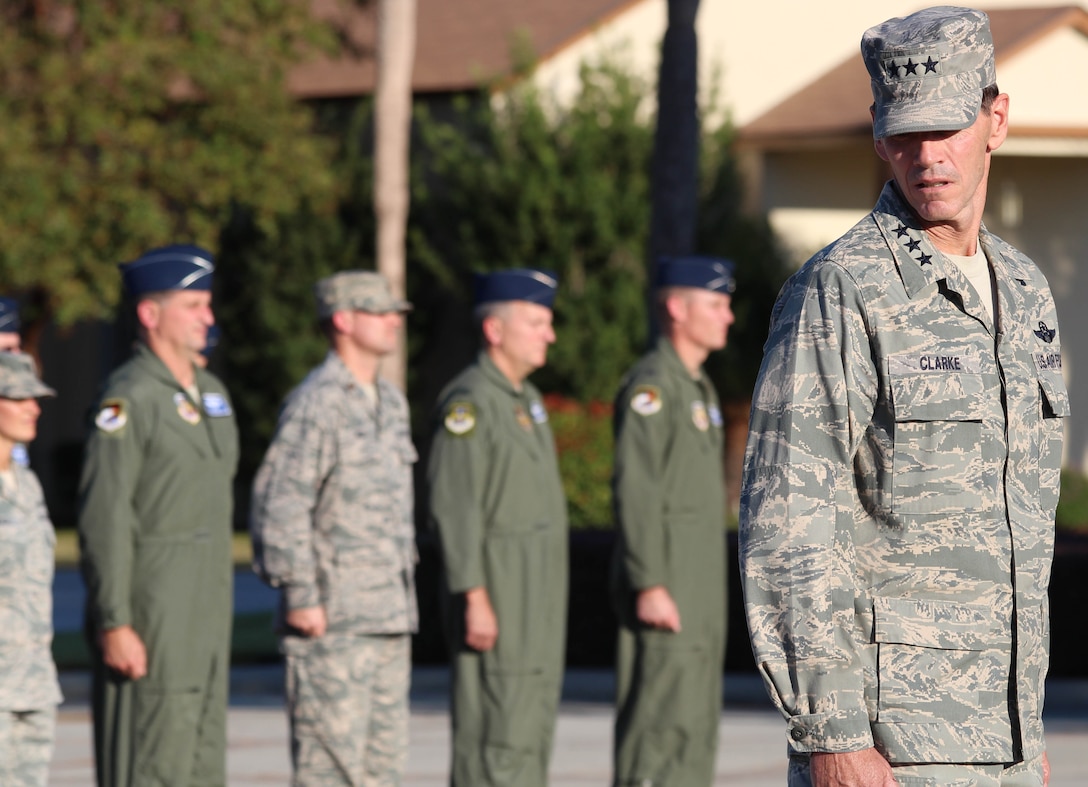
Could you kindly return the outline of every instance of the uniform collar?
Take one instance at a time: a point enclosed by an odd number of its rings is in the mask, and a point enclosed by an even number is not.
[[[693,377],[680,358],[673,344],[667,337],[662,335],[657,339],[656,351],[661,357],[663,362],[670,372],[697,383],[702,383],[705,376],[701,366],[697,377]]]
[[[525,393],[527,381],[523,381],[521,390],[518,390],[510,380],[501,371],[494,362],[486,350],[481,349],[478,354],[477,363],[486,378],[493,384],[507,392],[512,396],[519,397]]]

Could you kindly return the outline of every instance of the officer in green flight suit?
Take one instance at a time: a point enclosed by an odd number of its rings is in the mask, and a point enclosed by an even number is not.
[[[125,288],[134,306],[141,339],[132,358],[111,374],[95,412],[80,482],[79,527],[82,571],[87,590],[86,624],[93,655],[93,707],[97,780],[100,786],[165,785],[212,787],[226,784],[226,716],[232,600],[231,520],[233,479],[238,456],[238,436],[231,403],[222,381],[192,363],[214,320],[211,309],[212,255],[196,246],[175,245],[156,249],[121,267]]]
[[[709,353],[724,348],[732,317],[733,264],[725,260],[690,256],[659,260],[655,289],[661,338],[623,378],[615,403],[614,509],[619,532],[613,566],[614,599],[620,624],[617,660],[617,709],[614,744],[614,785],[705,787],[713,783],[718,734],[726,620],[725,495],[722,456],[722,418],[717,393],[701,367]]]
[[[545,363],[548,345],[555,341],[551,308],[558,283],[552,273],[515,268],[476,278],[477,312],[484,346],[476,361],[449,383],[439,397],[428,473],[431,520],[440,538],[445,572],[444,598],[452,657],[452,786],[457,787],[545,787],[562,679],[568,591],[568,519],[553,439],[539,391],[525,378]]]

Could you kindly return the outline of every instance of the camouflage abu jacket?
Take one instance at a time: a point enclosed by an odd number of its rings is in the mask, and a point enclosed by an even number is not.
[[[839,240],[816,255],[784,286],[776,305],[754,398],[741,501],[741,567],[754,654],[772,697],[786,717],[789,742],[794,752],[849,751],[873,745],[892,762],[1011,762],[1038,755],[1043,747],[1041,709],[1049,646],[1048,590],[1062,446],[1062,422],[1070,406],[1061,371],[1061,336],[1047,282],[1031,261],[983,228],[979,239],[996,276],[996,327],[959,269],[935,249],[892,184],[886,186],[874,211]]]
[[[392,384],[380,379],[376,383],[378,402],[375,406],[337,355],[331,352],[286,399],[274,437],[254,481],[250,526],[254,549],[254,570],[269,584],[282,588],[286,609],[325,606],[329,634],[396,634],[416,631],[418,621],[414,582],[415,544],[412,467],[418,456],[410,439],[407,400]]]
[[[52,589],[55,536],[37,477],[31,470],[11,463],[16,488],[9,490],[0,485],[0,709],[15,711],[44,709],[61,703],[61,694],[51,650],[53,633],[52,610]]]

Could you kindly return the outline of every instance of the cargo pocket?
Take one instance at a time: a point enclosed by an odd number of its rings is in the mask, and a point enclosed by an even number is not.
[[[1006,689],[1010,666],[1009,637],[989,606],[940,600],[876,597],[874,601],[874,638],[878,648],[878,720],[882,723],[924,723],[937,719],[943,722],[955,722],[1003,711],[1007,702]]]

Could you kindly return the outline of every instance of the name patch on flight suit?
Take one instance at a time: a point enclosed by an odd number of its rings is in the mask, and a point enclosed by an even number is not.
[[[691,407],[693,423],[698,430],[703,431],[707,431],[710,425],[710,418],[705,404],[702,400],[697,400],[692,403]]]
[[[224,395],[219,393],[205,393],[201,396],[204,409],[208,416],[213,417],[224,417],[232,415],[232,408]]]
[[[723,420],[720,408],[717,406],[712,404],[707,407],[711,425],[717,428],[721,428],[723,425]]]
[[[476,422],[475,408],[470,402],[452,402],[448,407],[443,423],[448,432],[457,436],[463,436],[469,434],[475,426]]]
[[[548,422],[548,414],[542,403],[538,400],[534,400],[530,405],[530,415],[534,423],[541,424]]]
[[[660,391],[656,386],[648,385],[640,385],[634,391],[630,401],[630,405],[632,410],[639,415],[648,416],[658,413],[663,407]]]
[[[96,427],[101,431],[108,434],[120,431],[127,423],[127,415],[125,401],[118,399],[108,399],[103,402],[100,410],[94,420]]]
[[[976,355],[968,354],[938,353],[911,353],[894,355],[889,357],[889,371],[892,375],[957,373],[976,374],[981,374],[981,361]]]
[[[184,393],[178,392],[173,395],[173,400],[179,416],[188,423],[194,425],[199,423],[201,419],[200,413]]]

